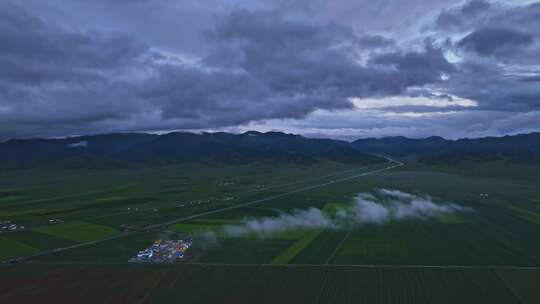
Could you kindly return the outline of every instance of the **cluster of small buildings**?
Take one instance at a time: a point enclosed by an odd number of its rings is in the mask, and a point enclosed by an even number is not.
[[[25,226],[15,224],[10,221],[0,221],[0,233],[6,232],[10,232],[24,230],[25,228]]]
[[[192,239],[187,239],[185,240],[158,240],[153,243],[150,247],[145,249],[138,252],[136,256],[129,260],[131,262],[173,262],[181,260],[185,257],[187,251],[192,245]]]
[[[177,206],[178,207],[185,207],[189,206],[198,205],[206,203],[209,203],[213,200],[209,199],[201,200],[203,199],[199,200],[196,200],[184,202],[180,202]]]

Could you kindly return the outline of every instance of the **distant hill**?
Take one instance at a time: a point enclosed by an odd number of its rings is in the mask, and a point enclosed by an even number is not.
[[[351,144],[358,150],[397,156],[414,156],[423,161],[428,162],[472,160],[496,160],[501,159],[519,162],[533,163],[540,163],[540,133],[531,133],[510,136],[498,137],[489,137],[473,139],[468,139],[448,140],[441,137],[431,137],[420,139],[413,139],[402,137],[389,137],[377,139],[373,138],[361,139],[355,141]]]
[[[368,163],[385,161],[378,157],[364,153],[352,147],[348,142],[328,139],[311,139],[296,135],[274,132],[263,133],[251,131],[241,134],[219,133],[206,133],[200,134],[176,132],[161,135],[141,133],[129,133],[82,136],[59,139],[15,139],[0,144],[0,168],[26,168],[43,165],[59,165],[68,167],[113,165],[166,164],[189,162],[245,162],[274,161],[309,164],[324,160],[343,162]]]
[[[198,134],[182,132],[174,132],[161,135],[141,133],[125,133],[70,137],[59,139],[13,139],[0,144],[0,169],[32,168],[38,166],[82,167],[161,165],[188,162],[207,162],[244,163],[273,161],[287,163],[311,164],[326,160],[332,161],[363,164],[381,162],[385,160],[370,153],[394,156],[409,156],[428,163],[453,162],[467,160],[505,160],[528,163],[540,163],[540,133],[536,133],[499,137],[490,137],[474,139],[447,140],[441,137],[431,137],[420,139],[412,139],[404,137],[369,138],[356,140],[352,143],[336,140],[307,138],[297,135],[274,132],[263,133],[252,131],[241,134],[219,133],[208,133]]]

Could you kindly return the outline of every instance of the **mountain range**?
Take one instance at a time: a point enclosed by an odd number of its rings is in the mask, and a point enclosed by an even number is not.
[[[351,162],[365,164],[385,161],[378,154],[400,157],[412,157],[427,163],[463,161],[464,160],[495,160],[502,159],[511,161],[540,163],[540,133],[534,133],[500,137],[490,137],[471,139],[450,140],[435,136],[421,139],[414,139],[402,137],[369,138],[357,140],[351,143],[339,140],[306,138],[298,135],[275,132],[264,133],[253,131],[240,134],[222,133],[198,133],[174,132],[165,134],[129,133],[107,134],[59,138],[13,139],[0,144],[0,168],[30,168],[43,165],[59,165],[63,167],[100,166],[160,165],[187,162],[216,162],[239,163],[269,161],[292,163],[312,164],[321,161]]]
[[[354,148],[348,142],[328,139],[313,139],[295,135],[276,132],[263,133],[252,131],[241,134],[219,133],[204,133],[200,134],[176,132],[159,135],[143,133],[129,133],[82,136],[54,139],[14,139],[0,144],[0,168],[27,168],[46,164],[59,165],[71,167],[84,166],[125,165],[141,164],[156,165],[197,161],[202,162],[227,162],[232,163],[266,161],[309,164],[325,160],[344,162],[369,163],[385,161],[379,157],[364,153]]]
[[[360,139],[352,142],[352,146],[362,151],[366,151],[394,156],[412,156],[425,162],[443,162],[469,160],[499,160],[501,159],[518,162],[540,162],[540,133],[531,133],[508,136],[450,140],[435,136],[419,139],[414,139],[403,137],[387,137],[378,139],[374,138]]]

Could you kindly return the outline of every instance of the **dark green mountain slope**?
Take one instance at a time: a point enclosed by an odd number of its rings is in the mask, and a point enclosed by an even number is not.
[[[497,137],[490,137],[471,139],[447,140],[441,137],[432,137],[421,139],[411,139],[403,137],[390,137],[378,139],[372,138],[355,140],[352,144],[355,148],[364,151],[399,156],[415,156],[424,161],[457,161],[469,159],[478,160],[496,160],[501,159],[520,162],[532,162],[536,163],[540,162],[540,133],[532,133],[511,136]]]
[[[74,137],[59,139],[23,139],[11,140],[0,144],[0,168],[25,168],[43,165],[59,165],[73,167],[84,166],[158,164],[166,164],[195,161],[222,162],[244,162],[273,161],[303,163],[307,164],[325,160],[344,162],[369,163],[384,161],[381,158],[366,154],[355,149],[347,142],[327,139],[311,139],[300,136],[276,132],[261,133],[252,131],[241,134],[217,133],[206,133],[200,134],[175,132],[161,135],[140,133],[110,134]]]

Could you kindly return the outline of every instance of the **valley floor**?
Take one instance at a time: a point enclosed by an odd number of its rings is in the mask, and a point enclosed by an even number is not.
[[[162,302],[181,298],[212,302],[218,299],[229,299],[233,302],[301,302],[338,303],[359,301],[390,303],[538,303],[540,295],[532,284],[540,279],[540,167],[498,162],[430,166],[412,162],[400,167],[397,161],[360,168],[337,163],[325,163],[318,166],[269,165],[221,166],[186,165],[132,170],[5,172],[0,174],[0,221],[9,221],[25,229],[0,233],[0,259],[9,260],[22,256],[31,257],[22,263],[1,266],[0,281],[9,283],[0,288],[0,302],[28,302],[46,296],[58,297],[60,303],[88,293],[88,302]],[[212,243],[196,236],[205,231],[219,231],[225,226],[242,224],[247,219],[272,218],[313,207],[328,212],[349,205],[359,193],[369,193],[382,188],[430,197],[434,202],[457,204],[473,211],[440,215],[434,218],[387,221],[383,223],[369,223],[344,229],[319,229],[287,231],[264,237],[250,235],[234,236],[217,234]],[[135,265],[126,261],[159,238],[194,235],[189,264],[163,265]],[[41,286],[30,293],[27,286]],[[106,278],[111,282],[105,286],[100,283]]]

